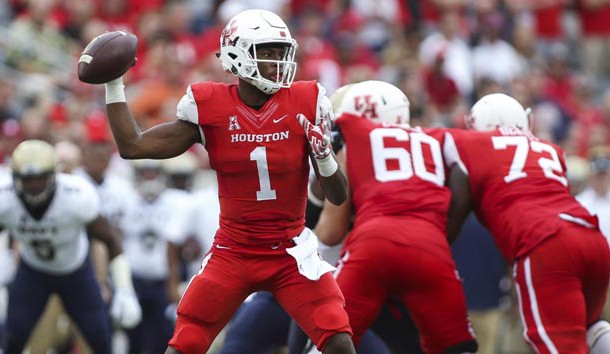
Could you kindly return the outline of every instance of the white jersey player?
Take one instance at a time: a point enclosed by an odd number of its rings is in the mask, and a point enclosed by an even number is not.
[[[135,188],[138,193],[132,200],[125,200],[128,209],[121,226],[124,236],[123,246],[132,268],[133,280],[141,306],[146,309],[142,322],[135,330],[129,333],[130,351],[135,352],[143,352],[160,353],[164,351],[173,331],[172,317],[165,314],[170,302],[167,289],[168,269],[168,239],[180,238],[174,234],[185,228],[177,223],[176,219],[184,220],[183,214],[185,208],[183,192],[166,188],[165,177],[162,173],[160,160],[134,160]]]
[[[76,323],[94,351],[98,353],[110,353],[110,335],[105,306],[88,257],[88,236],[98,239],[107,245],[110,260],[110,272],[115,291],[111,307],[111,316],[120,326],[131,327],[139,322],[141,314],[130,277],[130,269],[119,242],[105,218],[99,216],[99,199],[93,187],[80,177],[56,173],[57,159],[53,146],[41,140],[26,140],[15,149],[11,161],[12,179],[3,181],[0,187],[0,228],[6,229],[20,244],[20,263],[14,280],[9,287],[9,308],[6,322],[4,347],[5,353],[20,353],[41,314],[51,293],[56,293],[61,299],[68,313]]]

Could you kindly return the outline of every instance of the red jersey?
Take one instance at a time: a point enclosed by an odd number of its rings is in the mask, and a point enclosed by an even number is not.
[[[246,106],[239,97],[237,85],[214,83],[197,83],[190,86],[190,90],[179,105],[177,118],[197,123],[202,131],[205,148],[209,154],[210,165],[217,173],[220,208],[220,227],[215,239],[224,245],[247,244],[269,244],[290,239],[298,235],[304,228],[304,213],[306,204],[309,169],[308,144],[303,130],[295,117],[300,112],[314,122],[318,112],[318,102],[325,92],[313,81],[293,83],[290,88],[278,90],[259,110]],[[184,100],[195,103],[196,110],[184,104]]]
[[[458,163],[468,175],[475,211],[480,221],[488,228],[501,252],[510,263],[525,255],[544,240],[556,234],[562,226],[561,218],[594,228],[598,227],[597,218],[593,216],[575,199],[569,194],[564,154],[559,146],[535,137],[531,133],[512,128],[501,128],[490,132],[451,130],[445,143],[445,154],[448,164]]]
[[[444,232],[446,228],[446,215],[450,199],[450,192],[445,186],[446,171],[442,154],[442,145],[445,137],[444,130],[412,128],[376,123],[368,119],[345,113],[335,121],[342,133],[346,146],[345,152],[350,190],[356,216],[355,227],[364,221],[377,216],[416,216],[425,219],[438,226]]]

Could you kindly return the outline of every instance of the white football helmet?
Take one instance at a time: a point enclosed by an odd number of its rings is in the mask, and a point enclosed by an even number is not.
[[[151,201],[155,199],[166,187],[166,177],[162,169],[162,164],[161,160],[145,159],[133,160],[132,163],[134,168],[135,184],[136,189],[144,199]]]
[[[220,51],[217,55],[221,61],[224,69],[236,76],[250,83],[266,94],[273,94],[281,88],[289,88],[293,81],[296,73],[297,64],[294,59],[298,45],[291,35],[287,26],[279,16],[267,10],[254,9],[240,12],[231,19],[224,28],[220,37]],[[263,44],[278,44],[286,47],[283,60],[263,60],[256,57],[257,47]],[[258,64],[264,62],[277,64],[276,80],[270,80],[263,77],[259,71]]]
[[[344,86],[338,89],[330,98],[333,105],[335,116],[339,117],[343,112],[365,117],[373,121],[395,124],[409,124],[410,118],[409,101],[405,94],[397,87],[389,83],[375,80],[371,80]]]
[[[25,140],[18,145],[13,152],[11,160],[11,168],[13,176],[14,187],[18,195],[24,202],[30,206],[36,207],[48,202],[53,195],[56,188],[55,175],[58,164],[58,161],[54,146],[44,141],[32,139],[34,140]]]
[[[169,159],[163,160],[163,170],[168,177],[168,182],[170,187],[186,190],[191,190],[198,167],[196,158],[190,153],[188,152]]]
[[[516,127],[523,130],[529,130],[530,124],[529,114],[530,110],[524,108],[517,100],[510,96],[502,93],[493,93],[482,97],[474,104],[466,118],[466,128],[481,131],[487,131],[496,129],[500,127]]]

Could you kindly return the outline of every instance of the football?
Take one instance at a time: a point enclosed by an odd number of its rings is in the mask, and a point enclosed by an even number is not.
[[[114,31],[112,32],[107,32],[94,38],[84,49],[79,59],[78,68],[78,76],[81,81],[92,84],[100,84],[108,82],[118,78],[124,74],[135,64],[138,39],[135,35],[124,31]]]

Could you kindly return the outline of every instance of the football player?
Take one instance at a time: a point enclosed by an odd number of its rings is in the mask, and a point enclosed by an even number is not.
[[[309,349],[315,346],[307,340],[307,336],[290,317],[274,297],[272,293],[263,291],[255,293],[242,304],[228,326],[219,354],[251,354],[266,353],[272,350],[277,350],[288,345],[290,353],[301,354],[308,343]],[[316,178],[312,175],[310,181],[305,221],[307,227],[313,228],[317,222],[323,203],[323,192],[319,190]],[[360,346],[356,348],[358,354],[385,354],[389,352],[384,343],[376,335],[367,332]],[[320,243],[318,252],[324,260],[334,265],[339,257],[340,246],[330,247]]]
[[[526,342],[538,353],[610,353],[610,324],[600,319],[610,275],[610,251],[606,240],[600,232],[597,218],[589,213],[569,192],[564,154],[559,146],[534,136],[529,129],[529,114],[516,99],[501,93],[495,93],[479,98],[468,115],[466,123],[470,130],[453,130],[446,135],[444,148],[450,170],[449,182],[453,196],[449,216],[448,231],[450,239],[455,238],[466,215],[472,208],[482,223],[489,229],[501,253],[512,266]]]
[[[468,320],[465,294],[452,257],[445,229],[450,192],[446,185],[445,164],[442,149],[445,134],[443,129],[425,129],[409,126],[409,101],[403,92],[393,85],[379,81],[366,81],[340,88],[331,98],[335,111],[335,123],[344,146],[338,156],[344,158],[350,186],[351,203],[345,203],[341,206],[325,205],[315,230],[323,242],[330,245],[339,243],[345,236],[353,210],[354,224],[345,241],[335,276],[346,299],[346,307],[354,333],[354,342],[357,346],[363,334],[372,324],[384,303],[393,296],[399,297],[408,309],[419,331],[422,349],[427,353],[475,353],[478,346]]]
[[[122,156],[129,159],[148,158],[162,159],[180,155],[195,143],[203,143],[208,153],[211,166],[217,173],[221,211],[220,224],[212,251],[205,258],[200,271],[191,281],[178,306],[176,328],[166,353],[203,353],[249,294],[259,290],[271,290],[279,302],[326,354],[355,352],[350,336],[351,330],[345,311],[343,296],[330,272],[333,268],[317,256],[317,237],[304,224],[304,217],[310,156],[328,200],[339,205],[347,198],[347,182],[332,153],[329,128],[332,111],[323,87],[314,81],[293,82],[296,71],[295,56],[297,45],[284,21],[274,13],[264,10],[244,10],[231,19],[222,31],[218,56],[224,69],[238,78],[238,84],[205,82],[191,84],[178,105],[176,121],[157,125],[141,133],[126,103],[123,80],[119,78],[106,84],[106,106],[112,131]]]
[[[108,314],[88,256],[89,248],[88,236],[103,241],[107,248],[110,260],[109,269],[114,292],[110,310],[111,317],[117,324],[128,328],[134,326],[140,321],[141,313],[132,284],[130,268],[119,241],[106,219],[99,215],[99,199],[92,185],[80,177],[56,172],[57,158],[53,146],[41,140],[26,140],[18,145],[12,155],[11,162],[12,178],[0,184],[0,228],[5,228],[20,244],[20,261],[15,278],[9,288],[9,302],[3,347],[5,353],[20,353],[45,306],[51,293],[56,293],[61,299],[66,311],[77,325],[95,353],[111,353]]]
[[[140,305],[144,309],[142,320],[139,325],[128,331],[130,353],[163,353],[173,332],[173,319],[165,314],[171,302],[169,293],[176,290],[168,287],[168,240],[179,238],[176,234],[187,228],[179,225],[188,209],[184,205],[183,193],[174,189],[166,188],[167,180],[162,168],[162,160],[134,160],[134,187],[138,193],[133,200],[123,200],[127,206],[127,212],[121,225],[124,236],[123,243],[126,255],[131,265],[134,285]]]

